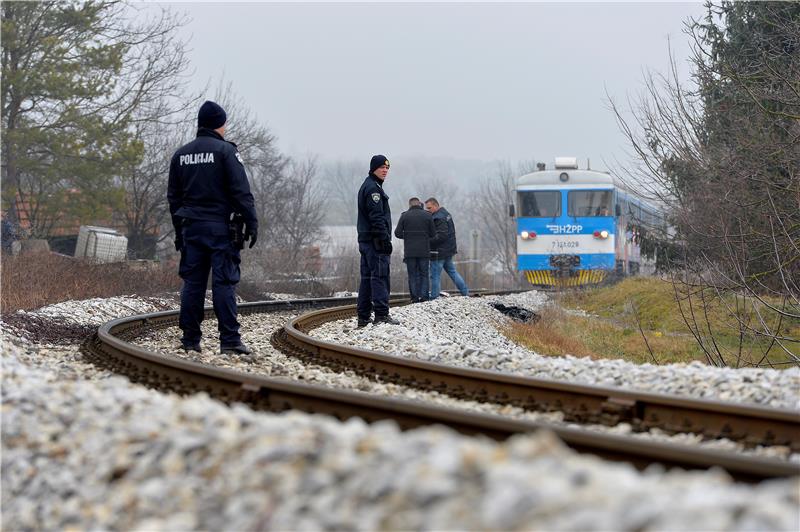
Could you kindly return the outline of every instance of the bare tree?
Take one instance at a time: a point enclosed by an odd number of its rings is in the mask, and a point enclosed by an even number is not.
[[[626,175],[662,202],[670,216],[672,232],[655,236],[670,253],[665,258],[673,271],[672,278],[685,321],[711,365],[799,363],[800,342],[791,329],[800,317],[800,131],[800,6],[789,3],[722,3],[707,3],[708,15],[703,21],[691,21],[686,29],[693,43],[694,85],[680,84],[674,57],[668,75],[647,75],[645,93],[628,104],[634,120],[628,121],[615,101],[611,105],[636,157],[637,165],[625,169]],[[733,334],[739,339],[734,347],[720,339]],[[715,316],[721,312],[729,318],[722,324]]]
[[[470,210],[471,218],[482,235],[483,244],[487,251],[487,258],[498,262],[501,266],[505,275],[510,279],[517,279],[516,227],[514,218],[509,215],[509,205],[514,204],[515,184],[515,177],[524,173],[528,173],[530,164],[522,164],[516,175],[508,162],[498,163],[495,175],[484,179],[480,185],[479,191],[472,195],[470,203]]]
[[[259,222],[259,244],[252,250],[248,250],[244,266],[247,276],[261,282],[279,277],[296,276],[312,272],[319,268],[318,251],[315,246],[320,233],[320,226],[324,213],[324,190],[318,180],[318,165],[315,157],[310,156],[303,160],[296,160],[279,153],[275,136],[236,93],[231,83],[219,82],[214,98],[225,109],[229,119],[225,138],[236,143],[242,155],[255,199]]]
[[[170,124],[153,121],[141,122],[135,125],[136,136],[142,144],[143,152],[141,159],[127,168],[123,167],[118,178],[120,186],[124,189],[124,208],[120,211],[126,227],[129,253],[133,258],[153,258],[157,243],[172,235],[172,224],[166,197],[167,177],[172,154],[187,138],[187,134],[191,129],[191,118]]]
[[[318,247],[321,221],[324,215],[324,196],[317,180],[317,163],[314,157],[310,156],[303,161],[291,160],[280,193],[282,199],[280,211],[276,211],[275,222],[279,237],[274,245],[285,265],[292,271],[296,269],[308,271],[311,265],[301,259],[309,256],[309,247]]]
[[[357,216],[356,203],[356,193],[367,174],[364,163],[354,160],[337,160],[324,166],[321,185],[329,199],[327,203],[327,215],[333,224],[355,225]]]

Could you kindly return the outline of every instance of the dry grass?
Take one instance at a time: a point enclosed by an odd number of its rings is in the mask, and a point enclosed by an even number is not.
[[[512,324],[505,332],[509,337],[541,354],[586,356],[594,358],[621,358],[632,362],[660,364],[697,361],[707,363],[708,359],[682,317],[675,291],[670,283],[650,278],[632,278],[611,286],[563,293],[555,298],[555,304],[542,310],[540,322],[533,324]],[[725,364],[732,366],[764,366],[785,367],[793,364],[788,358],[773,348],[768,360],[763,355],[770,347],[770,340],[757,335],[739,335],[729,311],[732,306],[723,301],[713,301],[708,306],[708,322],[715,342],[723,353]],[[785,335],[796,339],[800,336],[800,320],[784,320]],[[747,306],[740,305],[740,318],[752,312],[753,304],[749,301]],[[588,311],[591,315],[582,315],[562,310],[563,308]],[[794,341],[785,343],[791,346],[798,344]]]
[[[99,264],[51,253],[43,253],[21,256],[4,256],[2,260],[0,310],[4,315],[20,310],[29,310],[68,300],[118,296],[132,294],[144,296],[160,295],[167,291],[176,291],[180,289],[181,283],[176,267],[142,263],[125,263]]]
[[[549,355],[563,355],[570,354],[576,356],[587,356],[591,358],[596,358],[597,354],[579,338],[572,335],[567,334],[567,328],[564,327],[565,321],[569,319],[564,311],[555,307],[547,307],[540,312],[540,319],[534,323],[520,323],[512,322],[504,332],[510,338],[531,348],[538,353]]]
[[[624,326],[605,319],[570,314],[555,306],[543,309],[540,320],[534,324],[516,323],[512,324],[504,331],[506,335],[515,341],[543,355],[559,356],[570,355],[595,359],[613,359],[620,358],[637,363],[669,363],[699,361],[705,361],[691,338],[672,335],[665,335],[659,331],[644,331],[647,338],[647,343],[638,328]]]

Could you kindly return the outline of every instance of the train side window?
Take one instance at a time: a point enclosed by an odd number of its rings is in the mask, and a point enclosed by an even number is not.
[[[613,191],[609,190],[573,190],[568,193],[568,212],[569,216],[577,217],[596,216],[613,216]]]
[[[520,207],[519,217],[555,217],[561,215],[561,193],[558,191],[520,191],[518,194],[518,203]]]

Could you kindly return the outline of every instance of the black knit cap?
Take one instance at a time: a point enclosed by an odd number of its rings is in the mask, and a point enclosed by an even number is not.
[[[388,166],[389,162],[387,158],[383,155],[374,155],[371,159],[370,164],[370,168],[369,173],[371,174],[377,169],[383,166],[384,164]]]
[[[202,127],[212,129],[216,129],[221,127],[226,123],[227,117],[226,113],[222,107],[212,101],[205,101],[200,108],[198,114],[198,127]]]

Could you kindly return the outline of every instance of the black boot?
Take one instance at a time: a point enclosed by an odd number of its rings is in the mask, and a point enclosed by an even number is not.
[[[384,316],[376,316],[374,320],[374,324],[377,325],[381,323],[385,323],[395,325],[399,325],[400,323],[399,321],[395,319],[388,315]]]
[[[359,318],[357,322],[357,327],[360,328],[366,327],[369,323],[371,323],[370,319],[366,319],[366,320]]]
[[[249,355],[253,351],[244,344],[240,342],[238,345],[221,346],[221,354],[226,354]]]
[[[184,344],[181,348],[183,350],[188,354],[190,351],[194,351],[198,353],[202,353],[201,347],[200,344],[196,344],[188,345]]]

